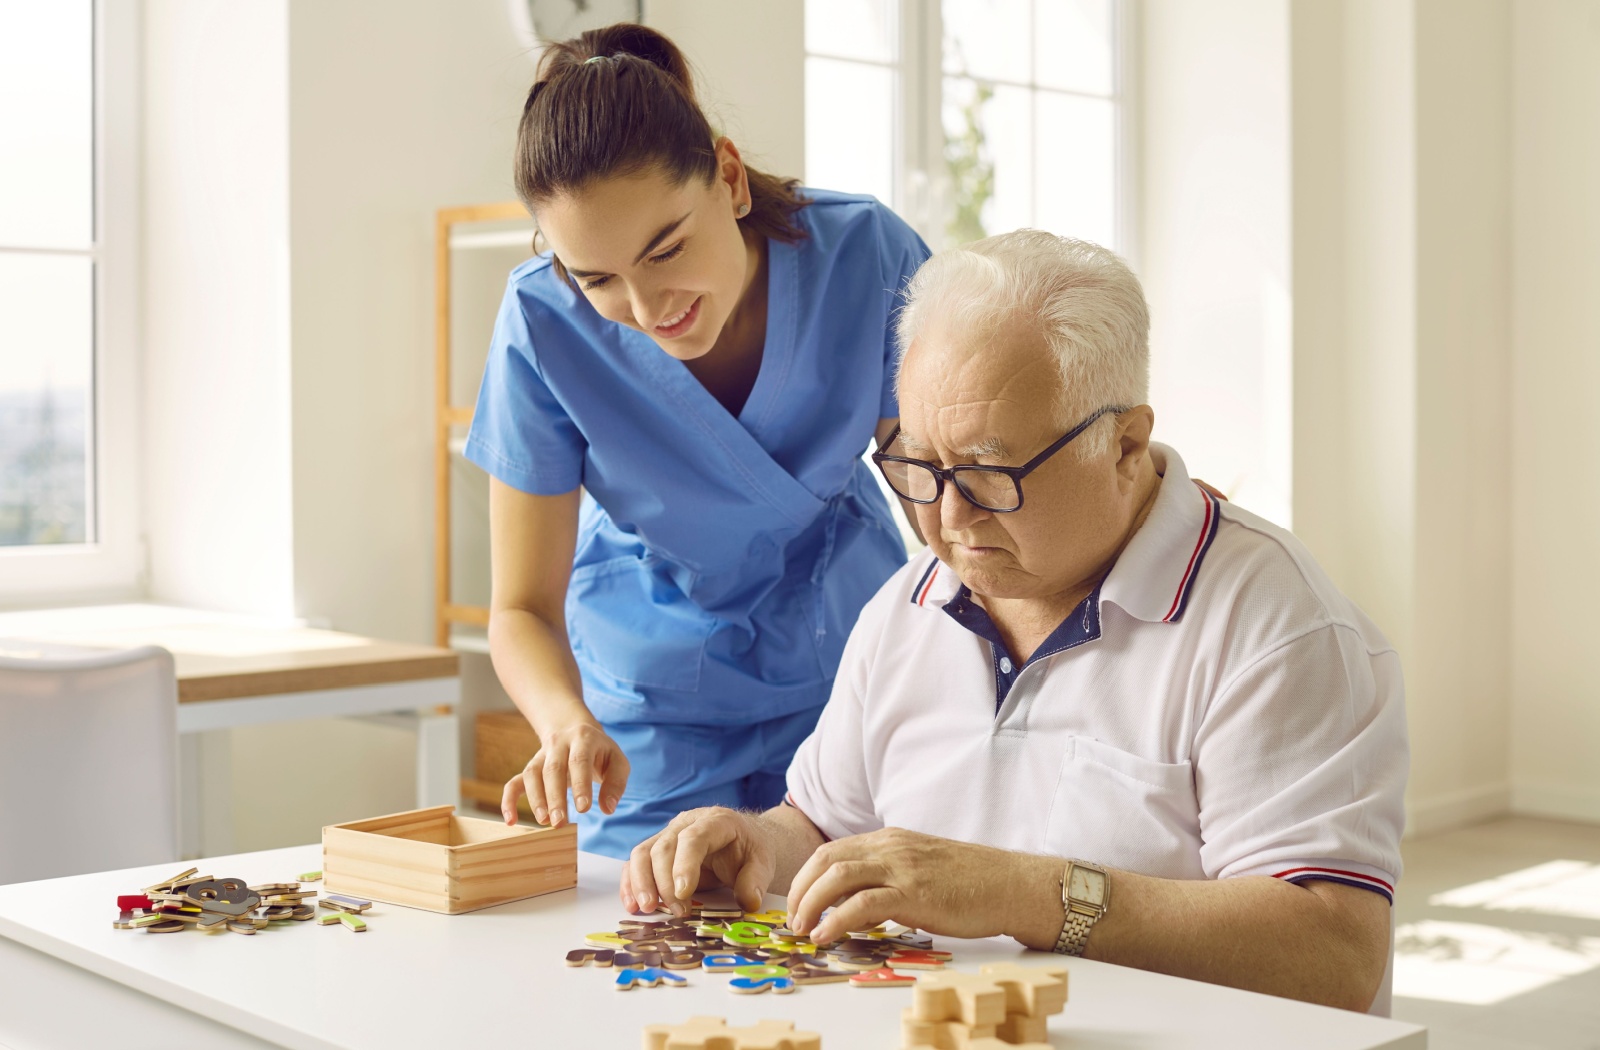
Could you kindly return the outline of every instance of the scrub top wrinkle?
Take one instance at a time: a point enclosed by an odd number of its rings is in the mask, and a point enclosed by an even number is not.
[[[514,489],[547,496],[586,488],[567,606],[568,628],[591,710],[604,722],[750,724],[823,705],[848,632],[862,606],[906,557],[888,505],[862,457],[880,417],[895,416],[892,318],[900,290],[929,253],[913,230],[873,198],[805,190],[812,203],[796,215],[810,236],[794,245],[768,240],[768,314],[763,360],[741,412],[735,417],[679,362],[642,333],[606,320],[554,273],[548,256],[533,259],[511,272],[467,444],[466,457]]]

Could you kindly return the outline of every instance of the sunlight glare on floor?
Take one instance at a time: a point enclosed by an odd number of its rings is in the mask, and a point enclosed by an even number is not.
[[[1525,912],[1600,920],[1600,865],[1571,860],[1555,860],[1491,879],[1435,894],[1429,898],[1429,904],[1435,906],[1482,908],[1488,910]]]
[[[1600,967],[1600,939],[1518,931],[1487,925],[1424,920],[1404,925],[1395,931],[1394,996],[1477,1005],[1492,1004]]]

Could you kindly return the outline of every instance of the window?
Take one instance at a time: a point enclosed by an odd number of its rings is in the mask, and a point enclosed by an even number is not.
[[[132,491],[135,392],[130,227],[136,199],[131,177],[107,184],[112,173],[132,173],[132,67],[136,30],[127,4],[105,11],[92,0],[0,0],[0,599],[8,603],[76,591],[105,593],[132,588],[139,572]],[[121,90],[108,91],[108,73]],[[124,131],[112,142],[108,128]]]
[[[912,0],[806,0],[807,182],[813,186],[875,194],[907,218],[936,249],[1027,225],[1087,239],[1127,253],[1132,240],[1120,185],[1128,166],[1119,145],[1126,139],[1120,90],[1118,6],[1114,0],[943,0],[939,5]]]

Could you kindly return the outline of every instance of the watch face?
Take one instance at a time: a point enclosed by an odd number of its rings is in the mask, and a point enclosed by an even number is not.
[[[1096,905],[1104,904],[1105,877],[1101,872],[1076,865],[1072,868],[1068,884],[1068,894],[1072,899]]]

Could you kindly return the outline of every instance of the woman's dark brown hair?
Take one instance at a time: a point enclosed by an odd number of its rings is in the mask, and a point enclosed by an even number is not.
[[[514,181],[521,201],[532,211],[537,204],[607,178],[632,176],[654,169],[677,186],[695,178],[707,184],[716,176],[715,136],[696,99],[689,66],[681,51],[665,36],[640,24],[619,23],[546,48],[519,125]],[[780,178],[745,166],[751,194],[751,210],[740,224],[766,237],[792,244],[808,236],[795,216],[808,202],[798,193],[798,180]],[[556,260],[557,274],[566,279],[565,269]]]

